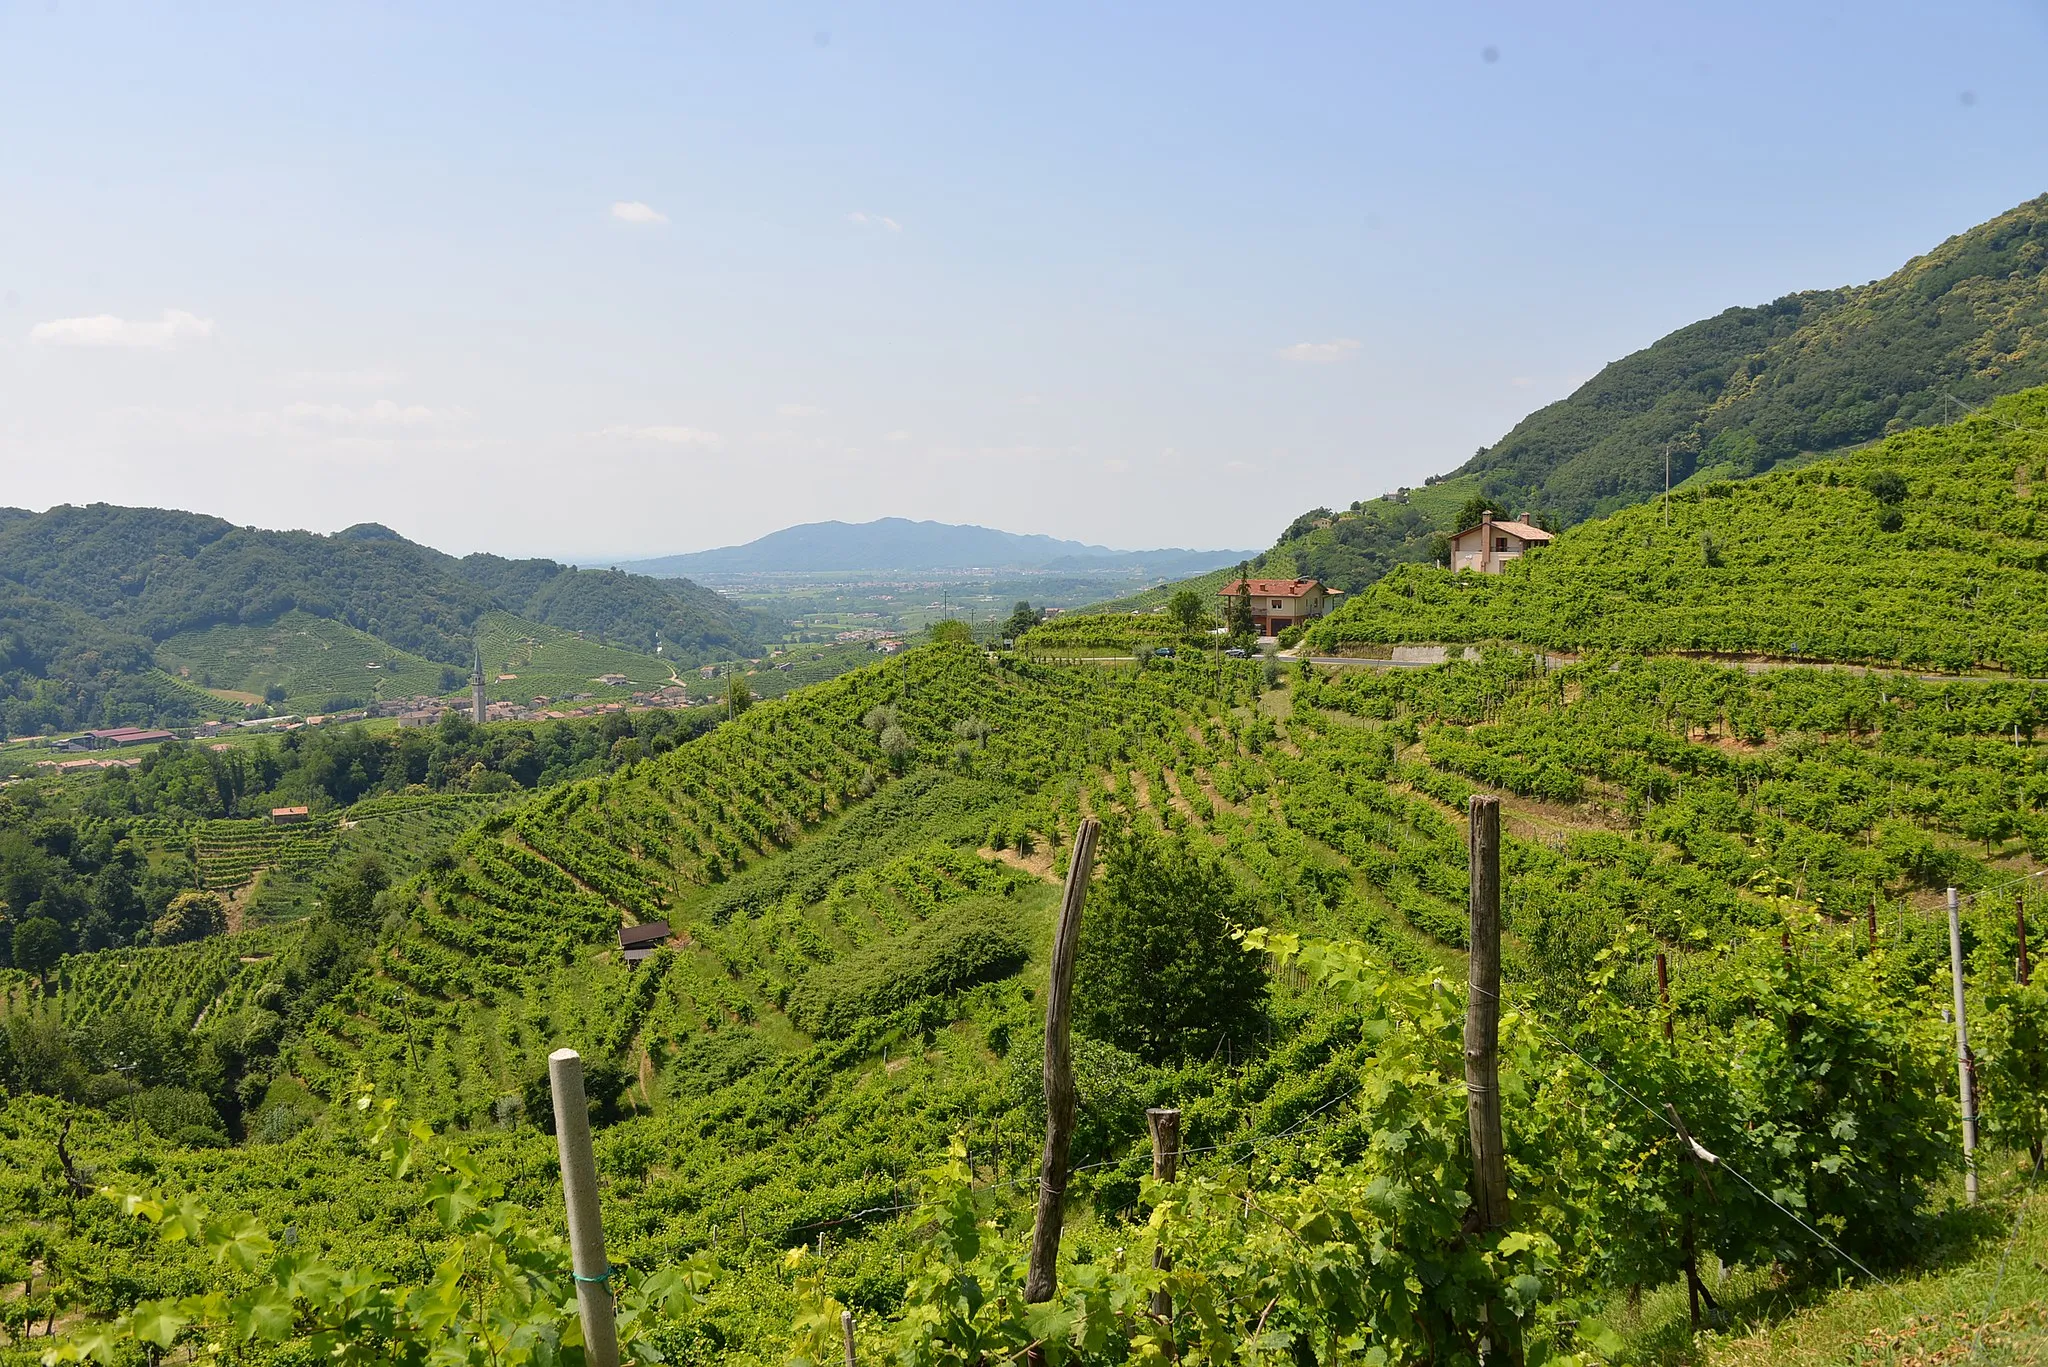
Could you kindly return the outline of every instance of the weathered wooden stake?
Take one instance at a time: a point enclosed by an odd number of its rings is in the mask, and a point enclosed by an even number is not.
[[[1878,895],[1873,891],[1870,901],[1867,918],[1868,941],[1870,950],[1876,951],[1878,942]]]
[[[1470,798],[1468,842],[1470,887],[1468,1000],[1463,1045],[1469,1131],[1473,1155],[1473,1217],[1479,1230],[1490,1230],[1506,1223],[1509,1214],[1497,1070],[1500,904],[1499,840],[1499,798],[1490,794]]]
[[[1697,1251],[1693,1212],[1689,1207],[1682,1222],[1681,1249],[1688,1289],[1691,1327],[1696,1333],[1701,1325],[1701,1302],[1703,1297],[1710,1311],[1718,1311],[1718,1304],[1697,1273]],[[1694,1170],[1692,1195],[1696,1202],[1698,1184],[1705,1182],[1710,1198],[1717,1199],[1700,1150],[1674,1105],[1667,1103],[1667,1115],[1675,1127]]]
[[[1668,969],[1666,954],[1660,950],[1655,953],[1655,964],[1660,1003],[1663,1013],[1663,1034],[1668,1044],[1674,1037],[1674,1025],[1671,1013],[1669,991]]]
[[[1177,1109],[1149,1108],[1146,1114],[1152,1142],[1154,1180],[1164,1184],[1176,1181],[1181,1112]],[[1151,1302],[1152,1313],[1164,1322],[1171,1322],[1172,1302],[1168,1292],[1161,1290],[1154,1293]],[[1162,1270],[1170,1268],[1172,1259],[1161,1248],[1155,1247],[1152,1266]]]
[[[1070,1048],[1070,1011],[1075,958],[1099,825],[1094,816],[1082,819],[1076,833],[1053,948],[1047,993],[1044,1059],[1044,1088],[1047,1104],[1047,1130],[1041,1165],[1037,1210],[1025,1294],[1027,1304],[1050,1301],[1056,1290],[1056,1265],[1062,1230],[1063,1206],[1076,1104]]]
[[[1497,1062],[1500,973],[1499,946],[1500,930],[1499,797],[1477,794],[1470,799],[1468,835],[1469,896],[1468,1000],[1463,1042],[1469,1132],[1472,1151],[1472,1207],[1467,1217],[1467,1228],[1480,1234],[1507,1224],[1509,1211]],[[1480,1308],[1486,1328],[1479,1346],[1482,1362],[1495,1354],[1509,1367],[1520,1367],[1523,1357],[1519,1323],[1503,1301],[1495,1298]]]
[[[598,1191],[580,1054],[567,1048],[551,1052],[548,1061],[553,1107],[571,1248],[573,1277],[577,1293],[586,1357],[593,1367],[618,1367],[618,1351],[610,1275],[600,1215]]]
[[[2015,894],[2015,905],[2017,936],[2016,976],[2021,987],[2029,986],[2031,973],[2023,894]]]
[[[1979,1189],[1975,1158],[1978,1136],[1978,1129],[1965,1009],[1964,962],[1960,931],[1958,893],[1954,887],[1948,887],[1946,896],[1951,952],[1952,976],[1960,1100],[1963,1124],[1963,1141],[1966,1165],[1966,1195],[1968,1203],[1974,1204],[1978,1201]]]
[[[845,1367],[857,1367],[854,1326],[854,1318],[851,1310],[842,1310],[841,1321],[844,1346],[844,1357]]]

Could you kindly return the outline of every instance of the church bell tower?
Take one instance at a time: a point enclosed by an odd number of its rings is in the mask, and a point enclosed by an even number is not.
[[[486,721],[487,711],[484,676],[481,656],[480,645],[475,648],[475,662],[471,680],[472,694],[473,721],[480,725]]]

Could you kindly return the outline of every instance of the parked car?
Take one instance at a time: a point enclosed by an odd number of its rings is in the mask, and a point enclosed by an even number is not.
[[[1224,651],[1224,655],[1229,658],[1238,659],[1242,659],[1247,658],[1247,653],[1244,649],[1236,647],[1232,647]]]
[[[1174,649],[1170,646],[1162,646],[1154,650],[1153,655],[1159,658],[1173,658],[1175,654]]]

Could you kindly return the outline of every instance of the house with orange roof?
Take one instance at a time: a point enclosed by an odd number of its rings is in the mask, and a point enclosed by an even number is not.
[[[1327,588],[1321,581],[1311,578],[1255,579],[1230,581],[1219,592],[1226,621],[1232,604],[1242,593],[1248,592],[1254,626],[1261,636],[1274,636],[1294,625],[1323,617],[1334,608],[1342,591]]]

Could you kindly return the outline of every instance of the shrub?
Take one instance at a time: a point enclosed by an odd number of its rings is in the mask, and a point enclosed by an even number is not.
[[[990,899],[975,899],[952,906],[892,940],[850,954],[809,971],[792,995],[789,1014],[798,1027],[820,1036],[842,1035],[863,1018],[887,1014],[920,998],[940,995],[1013,974],[1027,960],[1027,946],[1010,905]]]
[[[1256,920],[1250,898],[1226,867],[1185,840],[1164,840],[1126,832],[1111,838],[1101,894],[1084,919],[1077,968],[1076,1020],[1084,1031],[1149,1060],[1209,1055],[1227,1038],[1242,1043],[1259,1036],[1264,1016],[1266,984],[1261,962],[1241,949],[1232,933]]]

